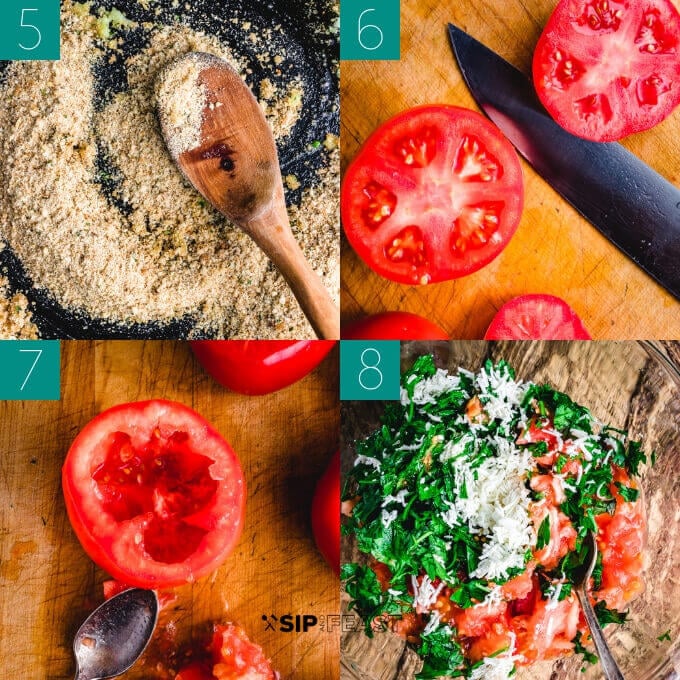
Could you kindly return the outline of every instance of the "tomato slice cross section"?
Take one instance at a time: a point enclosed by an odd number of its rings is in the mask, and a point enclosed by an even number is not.
[[[62,470],[62,482],[68,515],[77,536],[90,557],[115,578],[133,586],[156,588],[170,587],[193,581],[215,570],[234,548],[243,527],[245,503],[245,482],[239,461],[229,444],[199,414],[176,402],[154,400],[120,405],[102,412],[85,426],[71,445]]]
[[[380,275],[401,283],[415,285],[432,283],[467,275],[486,265],[503,250],[518,226],[523,204],[523,180],[518,158],[513,148],[496,127],[476,112],[454,106],[428,105],[403,112],[385,123],[368,139],[346,172],[341,192],[341,215],[345,234],[358,255]]]
[[[540,99],[553,118],[569,132],[589,140],[602,142],[618,140],[630,134],[651,128],[666,118],[680,102],[680,15],[671,0],[561,0],[549,20],[538,42],[533,61],[534,84]]]

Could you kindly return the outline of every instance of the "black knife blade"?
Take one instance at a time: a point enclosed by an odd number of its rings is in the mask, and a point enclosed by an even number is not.
[[[539,102],[531,83],[522,73],[491,50],[454,25],[449,24],[450,41],[464,78],[477,104],[504,133],[521,154],[550,185],[605,236],[676,298],[680,300],[680,190],[666,180],[619,144],[590,142],[572,135],[555,123]]]

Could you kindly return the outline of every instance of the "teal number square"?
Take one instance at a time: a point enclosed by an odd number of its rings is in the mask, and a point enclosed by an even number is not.
[[[342,340],[340,348],[340,399],[369,401],[378,400],[398,400],[400,396],[400,341],[354,340]]]
[[[56,401],[60,399],[60,341],[28,341],[0,341],[0,400],[51,400]]]
[[[0,60],[58,60],[60,56],[60,0],[0,0]]]
[[[400,0],[340,0],[340,55],[342,60],[400,60]]]

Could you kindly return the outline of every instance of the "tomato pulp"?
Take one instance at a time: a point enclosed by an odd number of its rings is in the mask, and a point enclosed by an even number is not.
[[[246,495],[245,482],[239,461],[229,444],[203,417],[180,403],[159,400],[117,405],[99,414],[82,429],[68,451],[62,472],[62,482],[67,512],[75,533],[89,556],[116,579],[130,585],[148,588],[166,588],[193,581],[212,572],[226,559],[235,546],[243,527]]]
[[[224,625],[215,625],[210,651],[212,656],[209,660],[193,662],[179,671],[176,680],[276,680],[279,676],[274,672],[261,647],[249,640],[244,630],[238,626],[232,623]]]
[[[454,106],[428,105],[405,111],[380,126],[366,142],[346,172],[341,190],[341,218],[347,239],[364,262],[382,276],[404,284],[426,284],[460,277],[476,271],[490,262],[504,249],[518,226],[523,204],[523,182],[520,164],[513,148],[496,127],[476,112]]]
[[[440,340],[448,340],[449,336],[435,324],[421,316],[406,312],[384,312],[350,322],[342,327],[341,335],[343,339],[370,339],[393,340],[413,340],[417,339]]]
[[[324,359],[334,346],[336,341],[322,340],[303,340],[295,341],[273,340],[207,340],[191,342],[192,350],[207,372],[217,381],[229,390],[248,395],[262,395],[282,389],[299,380],[312,371]]]
[[[538,42],[533,59],[533,79],[540,99],[552,117],[569,132],[590,140],[602,142],[618,140],[630,134],[651,128],[666,118],[680,102],[680,15],[670,0],[561,0],[551,16]]]
[[[558,340],[587,340],[591,338],[577,314],[566,302],[555,296],[544,294],[528,294],[511,299],[498,310],[484,336],[484,340],[524,340],[535,339]]]

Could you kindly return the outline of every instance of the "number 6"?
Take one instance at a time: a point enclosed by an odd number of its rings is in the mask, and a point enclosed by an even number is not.
[[[29,24],[24,23],[24,16],[26,12],[32,11],[36,12],[39,10],[34,8],[35,9],[22,9],[21,20],[20,26],[23,28],[29,28],[33,29],[37,32],[38,36],[37,41],[32,47],[26,47],[20,42],[18,46],[25,50],[30,51],[34,50],[40,45],[42,37],[40,30],[35,25]]]
[[[384,37],[382,31],[379,26],[372,24],[368,24],[362,27],[362,18],[367,13],[377,11],[373,8],[364,10],[359,16],[358,21],[358,41],[362,48],[370,51],[378,49],[382,45]],[[375,29],[379,34],[379,41],[374,47],[370,47],[365,44],[362,39],[362,33],[369,29]]]

